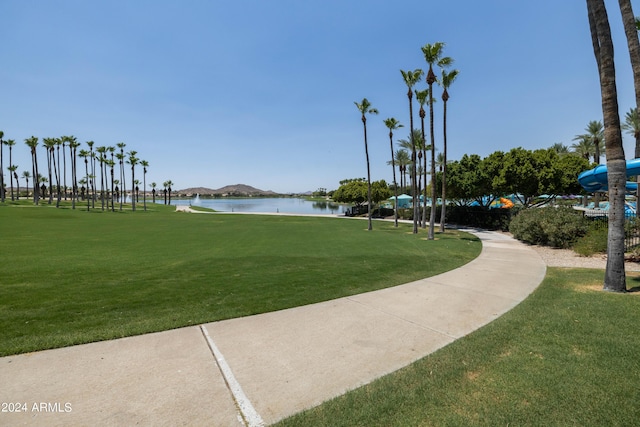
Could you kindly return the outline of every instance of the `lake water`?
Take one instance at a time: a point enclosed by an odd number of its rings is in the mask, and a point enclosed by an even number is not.
[[[343,214],[349,206],[332,202],[320,201],[312,201],[300,198],[198,198],[172,200],[171,205],[187,205],[198,206],[212,209],[222,212],[251,212],[274,213],[307,214],[316,214],[339,215]]]

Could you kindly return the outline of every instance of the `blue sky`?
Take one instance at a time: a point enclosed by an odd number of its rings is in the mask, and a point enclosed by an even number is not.
[[[30,170],[30,159],[24,138],[75,135],[81,143],[90,140],[105,147],[123,142],[151,165],[146,182],[172,180],[176,189],[198,186],[214,188],[240,183],[284,193],[337,188],[341,179],[367,176],[361,118],[354,103],[366,97],[381,114],[367,119],[372,179],[392,180],[388,131],[382,120],[393,116],[406,125],[396,133],[394,140],[408,137],[409,120],[407,90],[399,70],[427,69],[420,46],[442,40],[460,73],[450,90],[448,106],[448,159],[458,159],[465,153],[486,154],[519,146],[529,149],[546,148],[559,141],[570,146],[573,136],[582,133],[590,120],[601,120],[600,92],[584,1],[459,0],[454,2],[366,0],[225,0],[108,0],[3,0],[0,4],[0,128],[8,139],[15,139],[14,162],[21,170]],[[620,112],[627,112],[634,102],[632,76],[617,1],[607,1],[615,44]],[[442,102],[435,104],[436,146],[442,148]],[[633,139],[625,135],[626,158],[633,157]],[[45,166],[44,149],[39,150],[40,163]]]

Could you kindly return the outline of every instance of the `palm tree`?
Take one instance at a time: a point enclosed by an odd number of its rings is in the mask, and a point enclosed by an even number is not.
[[[52,159],[55,148],[55,138],[43,138],[43,145],[45,149],[47,154],[48,177],[48,181],[51,185],[52,181]],[[53,194],[52,193],[51,188],[49,188],[49,199],[48,204],[52,204],[52,198]]]
[[[76,201],[78,197],[77,168],[77,149],[80,145],[77,140],[74,136],[67,136],[67,141],[70,149],[71,165],[72,197],[72,209],[76,209],[75,208]]]
[[[425,115],[424,105],[427,101],[427,98],[429,91],[427,90],[420,91],[416,90],[416,98],[420,106],[419,115],[421,119],[421,137],[422,141],[421,150],[418,156],[423,160],[424,182],[423,188],[424,190],[424,208],[422,212],[421,225],[424,229],[426,226],[427,188],[427,177],[426,173],[427,167],[427,160],[426,151],[430,148],[426,145],[426,141],[424,129],[424,121]],[[434,209],[433,202],[432,203],[432,209]]]
[[[417,183],[416,179],[417,175],[416,161],[417,159],[415,141],[413,141],[413,110],[412,106],[413,88],[420,80],[423,74],[422,69],[416,69],[413,71],[406,71],[400,70],[404,81],[408,88],[407,96],[409,101],[410,123],[410,133],[412,140],[411,163],[412,161],[412,191],[414,212],[413,217],[413,233],[418,234],[418,214],[419,212],[418,208]]]
[[[432,100],[433,96],[433,83],[437,80],[433,69],[433,65],[443,68],[452,64],[453,60],[449,57],[442,57],[442,55],[445,43],[441,42],[437,42],[433,44],[426,44],[422,49],[425,61],[429,64],[429,68],[426,79],[429,89],[430,122],[431,152],[431,175],[432,187],[431,191],[432,197],[432,205],[429,228],[428,239],[431,240],[435,239],[434,233],[436,209],[436,197],[437,197],[435,185],[435,150],[433,104]]]
[[[59,207],[61,199],[61,181],[60,158],[60,147],[62,144],[62,138],[55,138],[55,148],[56,150],[54,160],[54,169],[56,181],[57,192],[56,207]],[[57,162],[57,167],[55,166]]]
[[[604,129],[603,125],[601,121],[590,121],[588,125],[585,129],[587,133],[586,135],[590,138],[594,150],[593,154],[595,163],[598,164],[600,163],[601,152],[602,152],[605,145]]]
[[[569,147],[560,142],[556,143],[555,143],[550,147],[549,148],[554,151],[560,156],[562,156],[567,155],[571,153]]]
[[[363,124],[364,130],[364,135],[365,149],[367,168],[368,192],[368,230],[372,230],[372,220],[371,216],[372,212],[371,207],[372,203],[371,192],[371,188],[370,165],[369,160],[367,139],[366,122],[366,114],[378,114],[378,109],[372,108],[370,102],[364,97],[361,103],[355,102],[354,103],[361,114],[361,120]]]
[[[398,227],[398,189],[396,179],[395,163],[393,145],[393,131],[404,126],[394,118],[388,118],[384,120],[385,126],[389,129],[389,133],[391,153],[391,161],[393,174],[393,178],[395,198],[395,205],[394,209],[395,213],[395,227]]]
[[[79,153],[79,156],[84,159],[85,167],[85,178],[84,180],[87,186],[86,192],[87,204],[87,211],[90,211],[89,190],[90,183],[88,165],[89,160],[88,160],[91,155],[91,154],[88,150],[81,149]]]
[[[640,116],[637,108],[631,108],[629,112],[626,113],[625,118],[625,122],[621,126],[622,130],[633,136],[636,142],[635,149],[634,158],[640,158]]]
[[[149,165],[148,161],[144,160],[143,159],[140,163],[143,167],[143,197],[144,211],[148,210],[147,209],[146,204],[146,178],[147,168]]]
[[[95,154],[93,150],[94,141],[88,141],[86,142],[89,147],[89,158],[91,165],[91,176],[93,177],[90,181],[88,178],[88,183],[87,185],[91,187],[91,202],[92,208],[95,208],[95,197],[96,193],[95,176]]]
[[[138,152],[133,150],[128,153],[129,157],[127,162],[131,165],[132,181],[132,189],[131,193],[132,205],[132,211],[135,211],[135,201],[136,203],[135,196],[135,165],[138,163],[139,159],[135,156]]]
[[[11,200],[13,201],[15,200],[14,195],[13,178],[18,167],[17,165],[11,165],[6,169],[9,171],[11,186],[10,185],[11,191]]]
[[[172,185],[174,185],[174,184],[171,180],[167,180],[169,181],[166,181],[166,185],[168,193],[168,203],[170,206],[171,199]]]
[[[406,185],[406,179],[407,167],[410,165],[411,161],[408,150],[402,149],[396,151],[395,157],[395,161],[398,165],[401,176],[401,188],[404,188]]]
[[[121,142],[116,145],[120,149],[120,153],[115,157],[119,160],[120,166],[120,179],[122,183],[122,191],[120,205],[120,210],[122,210],[122,204],[124,200],[126,192],[126,184],[124,164],[126,157],[125,158],[124,148],[127,144]]]
[[[152,189],[153,204],[157,203],[156,202],[156,189],[157,185],[156,182],[152,182],[150,185]]]
[[[3,166],[3,146],[5,143],[4,139],[3,141],[4,133],[4,132],[0,130],[0,201],[4,203],[5,199],[5,190]]]
[[[34,136],[25,139],[25,144],[30,147],[32,164],[32,170],[34,193],[34,202],[37,206],[39,203],[39,185],[37,177],[39,176],[38,168],[37,155],[36,148],[38,144],[38,138]]]
[[[29,189],[29,180],[31,177],[31,173],[28,171],[24,171],[23,170],[22,175],[26,182],[26,195],[27,199],[29,197],[28,193]]]
[[[573,151],[573,153],[587,160],[589,160],[593,152],[593,148],[591,140],[588,135],[583,134],[581,135],[576,135],[572,140],[577,142],[571,145],[570,147]]]
[[[105,161],[105,167],[108,167],[110,171],[110,182],[111,180],[110,194],[107,200],[107,210],[109,207],[109,200],[111,204],[111,209],[113,213],[115,211],[114,202],[115,193],[114,190],[114,171],[115,163],[113,159],[108,159],[106,160]],[[108,194],[109,193],[109,189],[107,189]],[[107,181],[107,185],[108,187],[108,183]]]
[[[167,191],[168,181],[164,181],[166,182],[163,182],[163,185],[164,201],[165,206],[167,203]]]
[[[68,136],[62,136],[60,139],[61,141],[63,157],[62,183],[64,191],[64,200],[66,201],[67,200],[67,196],[68,190],[66,178],[66,157],[65,148],[70,141]],[[71,151],[71,147],[70,150],[70,155],[72,154]],[[60,162],[58,165],[60,166]]]
[[[636,19],[633,12],[630,0],[619,0],[619,5],[621,12],[623,24],[627,41],[634,82],[634,87],[636,103],[636,110],[640,105],[640,42],[638,38],[638,31],[636,25]],[[636,137],[634,158],[640,158],[640,138]]]
[[[13,178],[15,179],[16,183],[16,200],[19,200],[20,193],[20,189],[18,176],[17,169],[17,165],[15,165],[15,168],[13,172]]]
[[[449,72],[442,70],[442,76],[440,83],[443,88],[442,98],[443,102],[443,149],[442,172],[442,188],[441,195],[442,201],[440,225],[440,232],[445,232],[446,204],[446,184],[447,162],[447,102],[449,98],[448,89],[458,76],[459,72],[456,68]]]
[[[137,178],[134,182],[135,186],[135,199],[138,204],[139,201],[139,186],[140,182]]]
[[[105,197],[104,193],[105,183],[105,177],[103,171],[105,164],[107,147],[103,146],[96,147],[96,151],[98,154],[98,158],[100,169],[100,173],[101,181],[100,185],[101,195],[100,194],[102,209],[104,212],[105,206]]]
[[[624,202],[626,182],[626,164],[621,131],[615,74],[613,43],[604,0],[587,0],[587,9],[593,48],[599,72],[604,126],[604,135],[606,143],[606,160],[608,175],[609,201],[607,260],[604,282],[604,289],[617,292],[626,292],[626,279],[624,261],[624,241],[625,231]]]
[[[9,170],[12,166],[13,168],[12,155],[12,149],[15,144],[15,140],[11,139],[5,141],[5,143],[9,148],[9,161],[10,165]],[[11,189],[11,198],[12,202],[14,200],[13,183],[13,177],[14,175],[10,173]],[[13,172],[15,173],[15,168]]]

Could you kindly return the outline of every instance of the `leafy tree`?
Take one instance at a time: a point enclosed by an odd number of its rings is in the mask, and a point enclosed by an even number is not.
[[[370,165],[368,151],[367,135],[366,120],[366,114],[378,114],[378,109],[372,108],[370,102],[365,98],[360,102],[362,103],[354,102],[354,103],[361,114],[361,120],[363,124],[364,132],[364,138],[367,169],[368,195],[368,230],[372,230],[371,211],[371,186]]]

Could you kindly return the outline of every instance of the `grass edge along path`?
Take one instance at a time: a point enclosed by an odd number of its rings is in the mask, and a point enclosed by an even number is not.
[[[548,268],[545,279],[538,289],[519,305],[491,323],[407,367],[323,404],[275,424],[280,427],[303,426],[483,426],[506,425],[529,426],[599,426],[604,425],[621,426],[636,425],[640,415],[640,408],[637,403],[640,392],[640,341],[635,330],[640,321],[640,293],[621,294],[602,292],[602,270]],[[638,287],[640,276],[629,274],[627,288]]]
[[[423,234],[412,235],[408,224],[395,229],[392,223],[377,222],[373,232],[367,232],[363,221],[311,217],[175,213],[175,207],[149,206],[149,211],[102,212],[59,209],[44,205],[39,207],[19,206],[0,206],[0,252],[6,255],[0,268],[0,356],[8,355],[135,335],[294,307],[388,287],[435,275],[466,264],[480,253],[481,243],[475,236],[455,231],[438,235],[436,241],[428,241]]]

